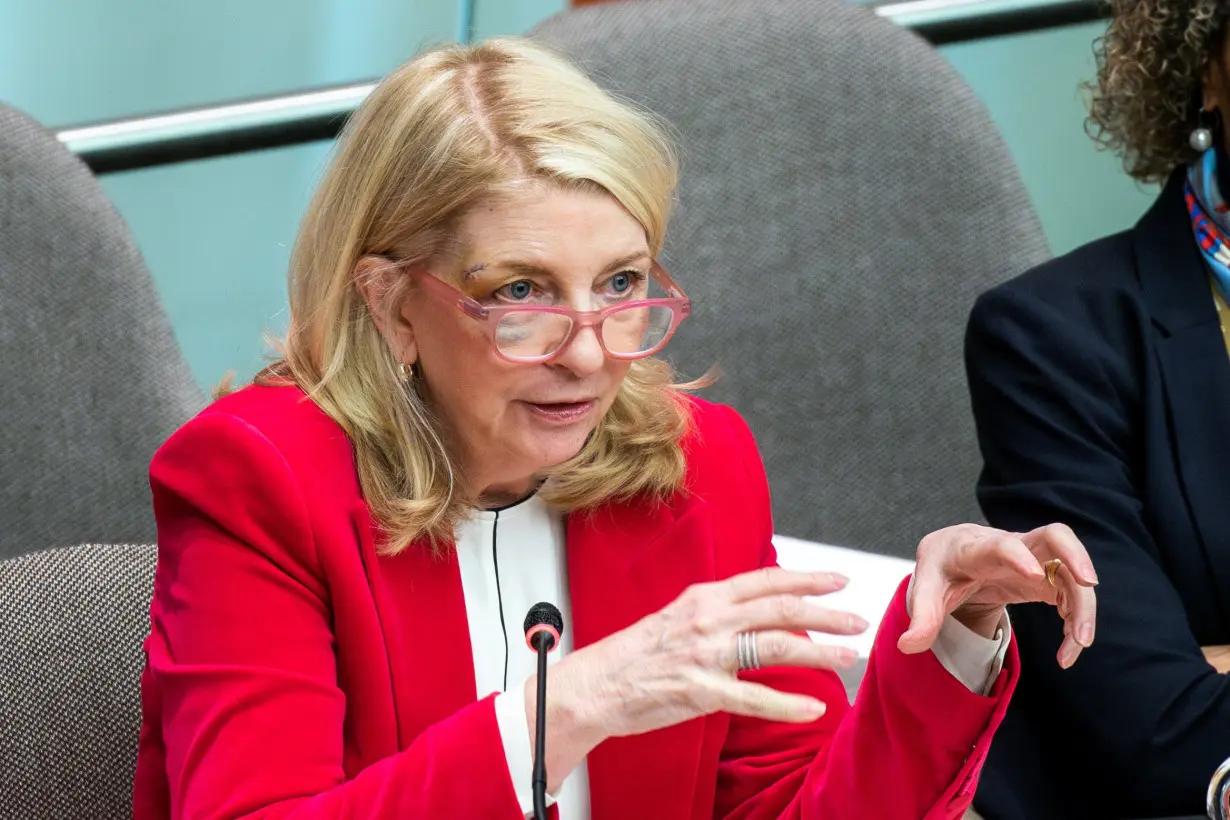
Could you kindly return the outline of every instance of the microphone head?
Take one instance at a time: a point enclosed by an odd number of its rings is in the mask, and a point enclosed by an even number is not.
[[[557,607],[547,602],[540,602],[531,607],[524,621],[523,627],[525,632],[527,645],[534,651],[539,651],[534,639],[539,635],[545,633],[547,642],[546,650],[553,650],[558,644],[563,628],[563,622],[562,615]]]
[[[557,632],[562,633],[564,627],[562,615],[557,607],[547,602],[540,602],[531,607],[524,621],[523,628],[527,633],[532,627],[543,624],[552,626]]]

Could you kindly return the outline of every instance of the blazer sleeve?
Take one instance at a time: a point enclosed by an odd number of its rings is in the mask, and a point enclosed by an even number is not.
[[[786,691],[810,694],[828,704],[823,718],[811,724],[786,724],[732,715],[719,766],[715,816],[726,820],[784,818],[810,820],[853,817],[886,820],[936,820],[961,817],[969,807],[992,735],[1001,721],[1017,679],[1018,665],[1014,643],[988,697],[974,694],[942,666],[933,652],[905,656],[895,645],[910,623],[904,601],[909,579],[903,580],[881,623],[864,678],[853,706],[847,705],[844,687],[835,672],[781,667],[744,674],[740,677]],[[739,435],[744,438],[751,509],[761,510],[759,565],[776,565],[767,479],[751,434],[742,419],[730,412]]]
[[[160,544],[147,657],[146,711],[158,715],[172,818],[187,820],[235,818],[412,818],[521,816],[511,780],[505,776],[474,778],[474,772],[507,772],[492,697],[472,704],[422,733],[409,747],[347,780],[342,763],[346,700],[338,685],[328,585],[317,557],[309,514],[287,461],[263,433],[235,416],[207,412],[174,435],[155,457],[150,469]]]
[[[1001,289],[982,296],[971,315],[966,344],[967,371],[984,468],[977,490],[981,506],[993,526],[1022,532],[1055,520],[1070,525],[1085,545],[1099,574],[1097,639],[1070,670],[1060,670],[1054,658],[1062,637],[1062,623],[1052,608],[1032,605],[1013,608],[1013,624],[1031,686],[1044,693],[1053,725],[1068,727],[1085,756],[1105,762],[1123,802],[1144,814],[1185,814],[1202,803],[1209,777],[1230,748],[1230,683],[1206,662],[1189,627],[1182,601],[1158,563],[1158,550],[1144,521],[1142,501],[1134,488],[1134,476],[1147,467],[1134,454],[1133,419],[1139,412],[1139,377],[1131,363],[1136,353],[1127,344],[1113,343],[1097,318],[1054,306],[1030,293]]]

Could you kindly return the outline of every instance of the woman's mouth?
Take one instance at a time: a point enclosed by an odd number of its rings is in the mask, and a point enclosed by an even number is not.
[[[573,424],[586,418],[596,408],[596,400],[590,399],[576,402],[557,402],[547,403],[523,402],[536,417],[549,423],[558,424]]]

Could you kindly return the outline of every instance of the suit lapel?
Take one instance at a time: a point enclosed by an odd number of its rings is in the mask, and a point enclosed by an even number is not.
[[[371,517],[365,503],[358,502],[352,513],[359,535],[373,595],[386,638],[400,749],[406,749],[424,729],[445,719],[476,700],[476,692],[472,652],[459,566],[454,551],[435,558],[427,545],[415,542],[396,556],[378,555],[375,548],[383,533]]]
[[[570,516],[567,526],[567,558],[574,646],[578,650],[630,625],[672,602],[688,585],[715,580],[712,522],[707,504],[688,497],[673,508],[663,504],[612,504],[592,513]],[[375,547],[383,534],[361,501],[351,510],[388,649],[399,747],[404,749],[425,729],[476,700],[474,670],[459,566],[453,553],[435,559],[424,545],[414,544],[396,556],[377,555]],[[699,719],[646,734],[608,739],[588,756],[592,820],[611,820],[643,815],[651,804],[654,817],[669,820],[690,818],[695,802],[695,785],[707,721]]]
[[[663,505],[613,504],[597,512],[572,516],[568,522],[567,553],[575,648],[580,649],[630,625],[670,603],[689,585],[714,580],[712,520],[706,503],[690,497],[673,509]],[[645,816],[649,806],[655,819],[690,818],[695,798],[695,784],[706,721],[699,719],[642,735],[608,739],[590,754],[588,763],[593,820]]]
[[[1173,175],[1161,197],[1137,227],[1135,235],[1142,287],[1151,313],[1160,332],[1157,348],[1183,487],[1201,541],[1220,590],[1230,591],[1230,499],[1224,494],[1230,485],[1230,364],[1214,306],[1208,271],[1196,245],[1182,198],[1183,178],[1181,171]]]

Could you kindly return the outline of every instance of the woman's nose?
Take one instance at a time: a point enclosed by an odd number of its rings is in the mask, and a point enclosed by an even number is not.
[[[569,341],[556,359],[552,363],[565,368],[579,376],[585,376],[599,371],[605,363],[605,355],[597,335],[599,328],[595,326],[587,326],[579,329],[576,335]]]

